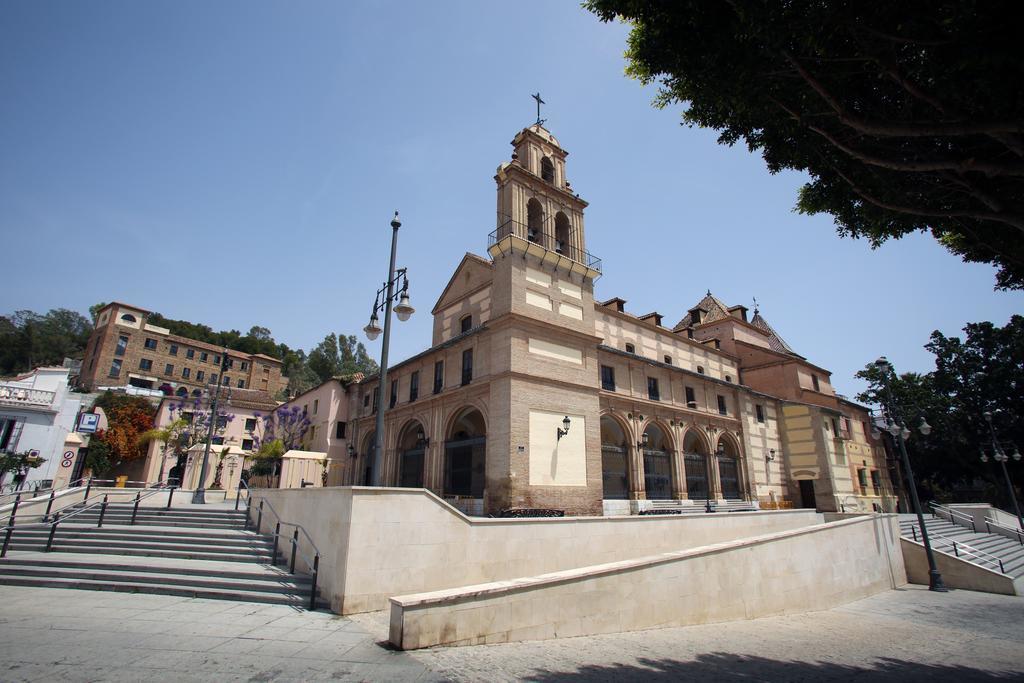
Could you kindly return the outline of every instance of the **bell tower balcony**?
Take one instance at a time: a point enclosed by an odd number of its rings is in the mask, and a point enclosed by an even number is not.
[[[602,275],[602,264],[600,259],[574,244],[568,239],[558,239],[553,235],[510,219],[488,235],[488,252],[492,259],[502,256],[514,254],[529,254],[539,259],[542,263],[595,280]]]

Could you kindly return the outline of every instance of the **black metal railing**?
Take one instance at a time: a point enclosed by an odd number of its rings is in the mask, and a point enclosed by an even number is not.
[[[0,528],[4,538],[0,552],[0,558],[6,557],[14,531],[35,528],[50,528],[44,551],[51,552],[56,533],[59,525],[89,510],[99,507],[99,514],[97,520],[97,529],[102,527],[109,502],[110,492],[97,493],[94,502],[89,504],[89,493],[91,486],[86,486],[86,497],[73,508],[71,512],[65,514],[65,510],[59,510],[51,520],[48,515],[55,497],[50,499],[46,514],[41,522],[17,524],[20,500],[16,499],[6,525]],[[153,485],[153,489],[144,495],[142,491],[138,491],[135,496],[130,524],[134,526],[141,501],[166,490],[169,491],[167,507],[170,508],[175,487],[165,488],[163,481]]]
[[[518,239],[526,243],[535,244],[549,251],[581,264],[590,269],[602,272],[602,260],[573,244],[571,235],[557,235],[553,226],[546,223],[540,226],[531,226],[509,219],[501,223],[500,227],[488,235],[488,248],[507,238]]]
[[[268,500],[260,499],[257,505],[253,506],[251,498],[247,497],[246,523],[254,509],[257,516],[255,527],[255,532],[261,535],[264,510],[274,515],[275,521],[274,531],[269,533],[273,535],[272,563],[276,566],[279,547],[279,541],[283,538],[291,544],[290,555],[288,562],[288,571],[292,574],[296,573],[296,559],[300,556],[309,568],[311,576],[311,585],[308,605],[310,610],[316,609],[317,586],[321,554],[311,536],[301,525],[283,520]],[[313,551],[312,559],[299,549],[300,531]],[[293,533],[289,535],[282,535],[281,530],[282,526],[293,528]],[[249,488],[240,482],[240,487],[244,485],[248,493]],[[236,498],[236,506],[240,499]]]

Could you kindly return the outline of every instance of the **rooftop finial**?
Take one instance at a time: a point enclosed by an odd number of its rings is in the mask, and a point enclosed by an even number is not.
[[[532,98],[535,99],[537,108],[537,116],[536,125],[540,126],[547,121],[541,118],[541,105],[546,103],[541,99],[540,92],[532,95]]]
[[[706,293],[706,296],[710,297],[711,296],[711,292],[709,288]]]
[[[757,300],[755,295],[755,297],[753,297],[754,310],[754,314],[757,315],[759,311],[759,308]]]

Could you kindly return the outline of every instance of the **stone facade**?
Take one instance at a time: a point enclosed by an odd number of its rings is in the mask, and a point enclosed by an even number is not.
[[[670,328],[657,311],[638,316],[627,312],[623,299],[594,300],[594,283],[601,273],[601,262],[586,251],[583,202],[566,179],[566,153],[547,129],[534,125],[515,135],[512,160],[500,165],[496,173],[498,217],[486,258],[467,253],[434,306],[432,348],[389,368],[388,385],[376,401],[379,378],[369,377],[344,387],[349,407],[331,402],[329,423],[346,422],[344,456],[326,439],[309,447],[332,454],[332,484],[368,484],[373,459],[375,410],[386,410],[381,484],[427,488],[474,515],[510,508],[552,508],[576,515],[637,513],[665,500],[682,509],[744,500],[748,506],[816,508],[825,511],[895,509],[883,447],[870,437],[867,409],[834,395],[827,372],[793,351],[757,311],[749,322],[745,306],[727,306],[709,293]],[[292,402],[307,405],[312,393]]]
[[[221,374],[221,355],[225,350],[218,346],[172,334],[168,329],[146,323],[149,311],[113,301],[98,312],[96,324],[85,349],[80,382],[88,390],[129,385],[157,390],[166,384],[178,396],[195,395],[209,384],[216,382],[224,386],[262,391],[274,395],[286,386],[287,380],[281,374],[281,361],[261,354],[248,354],[232,350],[226,351],[230,368]]]

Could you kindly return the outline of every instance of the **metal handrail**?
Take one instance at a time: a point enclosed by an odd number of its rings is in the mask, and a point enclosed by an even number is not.
[[[1018,528],[1009,527],[998,522],[992,518],[986,517],[985,519],[986,529],[990,534],[992,527],[1011,533],[1017,538],[1021,545],[1024,545],[1024,532]]]
[[[65,522],[69,519],[100,505],[100,512],[97,522],[97,528],[102,527],[109,500],[110,492],[96,494],[96,498],[103,498],[87,505],[89,498],[82,500],[82,506],[62,517],[62,511],[57,512],[52,521],[46,521],[16,525],[17,505],[13,510],[6,526],[0,527],[0,532],[5,532],[2,547],[0,547],[0,558],[6,557],[12,535],[16,528],[19,530],[49,527],[50,531],[44,552],[50,552],[58,525]],[[154,488],[143,496],[141,491],[137,492],[136,496],[133,502],[133,510],[130,524],[134,525],[140,501],[167,490],[162,487],[163,482],[159,482]],[[170,507],[175,487],[169,487],[168,509]]]
[[[46,504],[46,510],[43,516],[43,522],[48,518],[54,502],[58,499],[81,492],[84,488],[85,494],[82,503],[88,499],[93,485],[112,482],[116,480],[103,480],[89,478],[85,479],[79,479],[71,483],[65,489],[48,489],[50,495],[46,497],[34,496],[30,499],[22,501],[20,495],[26,491],[19,492],[15,497],[12,513],[19,509],[24,510],[27,506]],[[151,487],[165,487],[166,482],[157,482]],[[145,484],[150,488],[149,482],[132,482]],[[6,507],[7,503],[0,503],[0,508]]]
[[[977,532],[976,523],[973,516],[957,511],[930,500],[929,505],[935,515],[941,517],[941,513],[948,515],[947,521],[956,524],[963,522],[962,526],[969,526],[973,531]]]
[[[277,560],[278,541],[282,538],[281,525],[292,527],[294,531],[291,535],[286,537],[291,544],[291,553],[289,567],[289,573],[294,574],[297,555],[301,557],[310,569],[311,575],[311,584],[309,604],[309,610],[315,609],[318,576],[321,553],[309,533],[299,524],[283,521],[279,514],[270,502],[261,498],[257,507],[256,533],[262,533],[261,529],[264,505],[275,515],[276,521],[274,531],[269,533],[273,536],[272,561],[276,566]],[[305,537],[314,551],[312,562],[307,555],[299,550],[299,534],[300,530]],[[247,499],[246,521],[252,509],[251,501]],[[244,485],[248,492],[248,486]]]
[[[236,499],[234,508],[237,512],[240,503],[242,490],[244,488],[246,492],[246,510],[248,511],[250,505],[251,491],[245,481],[240,479],[236,491]]]
[[[947,548],[952,548],[957,559],[964,553],[970,560],[972,555],[981,567],[981,562],[987,562],[995,566],[985,567],[994,570],[997,565],[1000,573],[1006,575],[1002,559],[979,549],[936,532],[929,530],[928,535],[934,548],[941,550],[941,547],[935,547],[945,543]],[[919,525],[915,522],[911,525],[914,541],[917,542]]]

